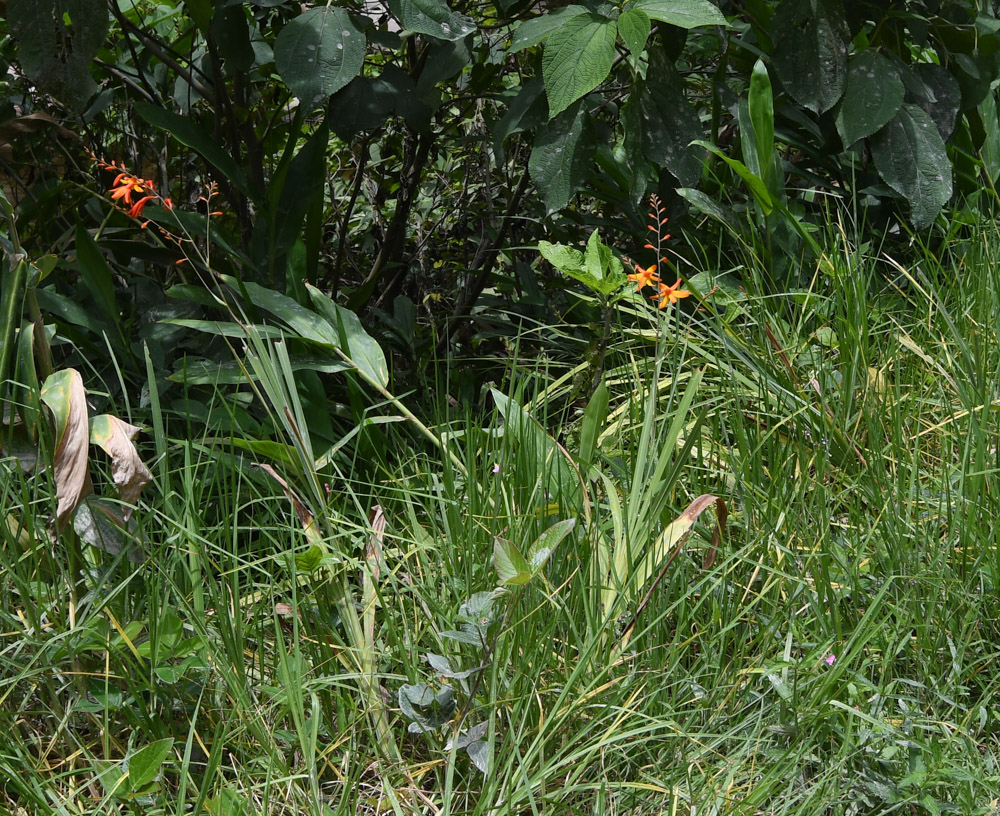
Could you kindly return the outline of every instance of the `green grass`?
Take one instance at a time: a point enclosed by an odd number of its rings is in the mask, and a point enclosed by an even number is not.
[[[366,431],[389,452],[380,465],[343,458],[317,473],[306,450],[280,472],[317,513],[321,560],[278,483],[230,443],[192,434],[153,399],[153,427],[167,428],[147,449],[155,477],[139,504],[131,559],[84,548],[81,568],[71,570],[72,532],[53,544],[44,531],[55,504],[46,477],[2,459],[0,485],[7,523],[0,525],[0,807],[14,814],[196,813],[671,814],[989,814],[1000,788],[1000,707],[994,702],[1000,641],[997,450],[1000,401],[1000,239],[985,231],[902,268],[831,239],[809,290],[774,298],[712,296],[708,310],[648,321],[625,313],[605,364],[610,407],[583,419],[582,405],[566,402],[578,373],[534,357],[513,362],[503,384],[505,420],[479,406],[439,413],[433,426],[457,461],[426,444],[407,422]],[[523,553],[554,521],[570,518],[576,527],[527,585],[496,594],[495,541],[512,541]],[[254,403],[294,433],[295,405],[280,358],[258,349],[269,379]],[[730,517],[713,565],[704,566],[716,517],[708,508],[679,543],[668,525],[703,493],[723,498]],[[411,734],[398,691],[424,683],[439,702],[418,711],[441,728]],[[474,729],[481,772],[453,731],[461,715],[461,733]],[[598,438],[593,464],[575,461],[582,432]],[[386,519],[380,540],[368,521],[376,504]],[[477,645],[448,635],[463,628],[486,638]],[[150,785],[132,794],[124,771]]]

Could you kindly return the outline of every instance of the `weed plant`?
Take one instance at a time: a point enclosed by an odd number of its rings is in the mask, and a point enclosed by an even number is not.
[[[55,502],[45,475],[24,475],[13,457],[0,462],[0,765],[0,809],[15,814],[649,814],[989,814],[997,808],[1000,708],[995,701],[1000,648],[997,451],[1000,398],[1000,236],[987,228],[901,265],[830,230],[808,290],[773,300],[726,290],[658,312],[626,300],[604,362],[605,410],[567,403],[573,374],[515,358],[489,406],[440,409],[428,424],[448,455],[396,424],[383,426],[395,454],[369,479],[341,458],[338,478],[313,492],[307,459],[284,475],[317,515],[327,556],[313,564],[311,538],[280,486],[235,443],[196,433],[160,408],[152,381],[153,481],[139,503],[133,546],[113,556],[90,547],[81,582],[45,531]],[[709,544],[717,522],[711,508],[691,523],[687,539],[674,524],[682,511],[703,494],[722,498],[729,515],[717,552]],[[509,547],[534,555],[525,579],[496,590]],[[277,416],[295,416],[293,391],[276,387],[258,396]],[[261,343],[258,374],[280,386],[281,367]],[[559,521],[567,522],[551,554],[537,543]]]

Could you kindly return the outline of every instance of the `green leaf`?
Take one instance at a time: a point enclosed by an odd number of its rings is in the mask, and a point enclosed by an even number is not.
[[[741,136],[744,146],[745,158],[748,168],[762,179],[768,189],[772,191],[772,171],[773,167],[772,156],[774,145],[774,118],[772,89],[767,70],[763,62],[758,59],[752,71],[747,103],[750,121],[753,131],[751,140],[747,144],[746,133]],[[747,149],[752,146],[752,150]]]
[[[120,327],[121,314],[115,294],[112,274],[105,259],[92,236],[83,223],[78,222],[75,237],[76,258],[83,282],[92,298],[92,302],[102,314],[108,325],[118,330],[109,336],[109,340],[119,348],[123,348],[126,343]]]
[[[561,541],[572,532],[576,524],[576,519],[571,518],[556,522],[542,533],[538,537],[530,546],[528,552],[528,564],[533,575],[539,572]]]
[[[726,18],[716,6],[708,0],[637,0],[630,5],[630,9],[638,9],[644,11],[650,18],[686,29],[691,29],[703,26],[728,26]]]
[[[211,0],[183,0],[185,11],[203,33],[207,31],[212,19],[213,11]]]
[[[696,141],[695,143],[705,148],[720,158],[736,172],[747,185],[765,215],[770,214],[775,205],[773,200],[762,179],[750,171],[746,165],[739,161],[730,157],[716,145],[702,141]]]
[[[849,61],[844,94],[836,115],[836,125],[844,146],[849,147],[860,139],[867,138],[883,127],[898,111],[903,102],[905,91],[903,81],[892,62],[881,54],[869,49],[853,56]]]
[[[162,765],[166,758],[172,750],[174,742],[172,738],[165,738],[152,743],[138,751],[129,758],[129,786],[132,791],[140,790],[156,779]]]
[[[913,66],[908,74],[904,74],[903,82],[906,87],[907,96],[906,101],[915,103],[931,116],[944,140],[948,140],[954,131],[957,117],[962,105],[962,94],[960,84],[948,70],[937,64],[926,63]]]
[[[313,306],[338,334],[340,347],[348,357],[368,378],[384,387],[388,385],[389,379],[385,355],[377,341],[366,332],[355,313],[337,304],[313,285],[306,285]]]
[[[104,44],[109,28],[110,20],[105,0],[62,0],[57,4],[52,0],[9,0],[6,9],[6,19],[10,32],[18,42],[17,56],[23,70],[40,90],[57,98],[76,112],[81,112],[98,88],[90,74],[90,63]]]
[[[309,9],[283,27],[274,44],[275,67],[282,79],[300,101],[310,106],[320,97],[328,97],[347,85],[361,70],[364,60],[366,43],[364,34],[344,9],[328,6]]]
[[[536,45],[548,38],[551,33],[572,18],[588,13],[587,8],[577,5],[569,5],[522,23],[514,32],[508,53],[512,54]]]
[[[255,283],[247,281],[242,283],[253,305],[277,316],[299,337],[321,345],[337,348],[341,345],[337,336],[323,317],[307,309],[289,297]],[[228,275],[219,277],[236,292],[240,291],[240,282]]]
[[[600,85],[608,76],[614,59],[617,28],[614,20],[592,13],[574,16],[550,34],[545,46],[542,63],[542,70],[549,106],[550,120],[565,110],[574,102]]]
[[[773,64],[783,86],[796,102],[813,112],[822,113],[833,107],[842,96],[846,82],[847,66],[847,44],[850,39],[839,0],[783,0],[775,11],[771,24],[771,38],[775,45]]]
[[[547,107],[544,94],[544,85],[541,78],[536,77],[527,81],[521,88],[510,104],[507,112],[496,124],[493,131],[494,141],[494,149],[500,161],[504,161],[504,145],[507,138],[511,135],[533,129],[547,120]]]
[[[885,182],[908,200],[911,208],[911,221],[918,230],[930,226],[952,194],[952,172],[946,148],[934,121],[922,108],[905,102],[895,116],[872,140],[872,153],[877,170]]]
[[[580,251],[568,246],[557,244],[552,244],[546,241],[539,241],[537,246],[540,254],[556,268],[561,271],[567,273],[571,271],[582,271],[584,267],[584,255]]]
[[[132,103],[134,110],[149,124],[167,132],[183,145],[196,151],[222,175],[244,193],[252,195],[247,175],[231,156],[204,130],[187,117],[181,116],[156,105],[137,101]]]
[[[693,187],[701,176],[703,154],[689,146],[702,136],[702,129],[696,112],[684,97],[682,79],[660,48],[651,52],[645,82],[636,83],[629,96],[623,116],[629,123],[626,148],[634,146],[637,139],[644,156],[654,164],[665,169],[683,185]]]
[[[494,563],[500,584],[507,586],[511,585],[518,586],[527,584],[533,575],[528,562],[513,543],[496,537],[494,543]]]
[[[388,0],[389,9],[400,21],[404,29],[448,41],[462,39],[476,30],[476,23],[466,16],[454,13],[443,0]]]
[[[638,56],[644,49],[651,30],[651,19],[643,9],[633,8],[621,14],[617,22],[619,35],[632,54]]]
[[[217,10],[211,22],[211,27],[219,52],[230,68],[245,72],[252,69],[255,58],[255,53],[251,41],[250,30],[242,3],[237,6],[226,6]]]
[[[598,438],[606,420],[609,404],[609,391],[603,378],[588,402],[581,424],[580,435],[579,459],[586,464],[593,464]]]
[[[560,210],[568,204],[573,195],[583,184],[588,176],[596,149],[596,141],[591,120],[581,104],[565,111],[538,130],[529,160],[529,175],[544,198],[548,215]]]

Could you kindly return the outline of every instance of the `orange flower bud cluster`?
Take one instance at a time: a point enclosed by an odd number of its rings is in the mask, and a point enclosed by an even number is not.
[[[645,268],[634,264],[636,272],[628,275],[628,279],[637,284],[637,290],[641,292],[647,286],[657,286],[658,292],[651,297],[659,302],[659,308],[663,309],[679,300],[690,296],[690,291],[680,288],[682,282],[679,276],[673,285],[668,285],[661,280],[658,273],[660,263],[666,265],[670,262],[662,253],[662,244],[671,237],[669,233],[664,234],[662,230],[669,220],[658,197],[654,194],[649,197],[652,210],[648,215],[652,223],[647,228],[656,234],[656,246],[649,242],[644,247],[656,251],[658,258],[657,262]]]

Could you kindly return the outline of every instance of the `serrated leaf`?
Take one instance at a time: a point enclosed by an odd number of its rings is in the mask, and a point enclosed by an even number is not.
[[[895,116],[872,140],[872,153],[876,167],[885,182],[908,200],[911,208],[911,221],[918,230],[931,225],[943,206],[950,199],[952,192],[951,166],[945,145],[933,120],[922,108],[905,102]]]
[[[529,160],[529,175],[543,196],[549,215],[567,206],[573,195],[584,183],[589,173],[596,147],[592,124],[582,105],[577,105],[564,112],[538,130]]]
[[[274,44],[275,68],[287,86],[305,104],[310,105],[319,97],[327,97],[343,88],[360,72],[364,59],[366,43],[364,34],[344,9],[326,6],[310,9],[292,20],[283,27]]]
[[[596,88],[607,78],[614,60],[617,29],[615,21],[592,12],[572,17],[549,35],[543,53],[542,70],[548,101],[550,119],[554,118],[583,96]]]
[[[617,22],[619,35],[632,54],[638,56],[645,47],[651,30],[651,23],[650,18],[646,12],[638,8],[631,8],[620,15]]]
[[[773,65],[785,89],[801,105],[814,112],[823,113],[833,107],[843,94],[847,71],[847,44],[850,39],[839,0],[783,0],[775,11],[771,25],[771,38],[775,45]]]
[[[568,5],[522,23],[513,33],[512,40],[508,53],[512,54],[541,43],[555,30],[573,17],[588,13],[587,8],[577,5]]]
[[[636,0],[629,8],[643,10],[650,18],[686,29],[692,29],[697,27],[718,25],[727,26],[728,22],[717,6],[707,0]]]
[[[476,23],[469,18],[454,12],[441,0],[389,0],[389,8],[400,21],[404,29],[443,40],[452,41],[461,39],[476,30]]]
[[[527,584],[532,576],[532,572],[527,561],[513,543],[496,537],[494,543],[494,563],[500,585],[513,585],[517,586]]]
[[[849,147],[860,139],[867,138],[879,130],[896,114],[903,102],[905,91],[903,81],[894,65],[887,58],[872,50],[866,50],[852,57],[849,61],[844,94],[836,115],[836,125],[844,146]]]
[[[583,270],[584,256],[579,250],[560,244],[553,244],[547,241],[539,241],[537,246],[541,255],[557,269],[563,272]]]

